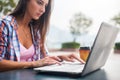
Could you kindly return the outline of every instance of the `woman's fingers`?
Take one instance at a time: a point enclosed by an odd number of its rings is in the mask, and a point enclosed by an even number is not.
[[[46,65],[58,64],[59,64],[59,62],[55,60],[50,60],[46,62]]]
[[[51,58],[60,62],[63,60],[61,59],[57,56],[51,56]]]
[[[74,62],[73,58],[71,58],[68,56],[64,56],[63,58],[64,60]]]
[[[58,56],[62,59],[68,61],[74,62],[75,59],[81,62],[81,63],[85,63],[82,59],[75,54],[67,54],[69,55],[64,55]]]
[[[32,64],[33,67],[37,67],[50,65],[55,64],[59,64],[61,63],[57,60],[55,60],[59,58],[55,58],[55,59],[52,57],[47,57],[49,56],[46,57],[42,59],[37,61],[33,61]]]
[[[70,57],[71,57],[81,62],[81,63],[85,63],[82,59],[75,54],[71,54]]]
[[[57,56],[59,57],[63,60],[74,62],[74,58],[72,57],[69,56],[71,55],[59,55],[61,56]]]

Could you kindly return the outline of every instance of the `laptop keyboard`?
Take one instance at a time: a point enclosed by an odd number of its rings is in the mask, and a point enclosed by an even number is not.
[[[41,67],[37,68],[35,68],[35,70],[39,70],[50,71],[54,71],[67,72],[82,72],[83,68],[84,68],[84,64],[82,64],[79,62],[69,62],[63,61],[65,62],[61,62],[61,64],[56,64],[48,66]]]

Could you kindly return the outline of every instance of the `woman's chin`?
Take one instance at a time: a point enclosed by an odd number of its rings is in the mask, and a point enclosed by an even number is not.
[[[35,17],[32,19],[37,20],[41,17]]]

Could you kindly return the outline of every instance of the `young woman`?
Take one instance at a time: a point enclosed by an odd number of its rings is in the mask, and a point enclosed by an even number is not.
[[[54,64],[58,63],[63,60],[72,61],[74,60],[72,59],[76,59],[81,62],[84,63],[84,62],[75,55],[74,54],[55,56],[48,56],[48,52],[46,51],[45,42],[46,33],[48,29],[50,16],[51,12],[51,6],[52,0],[19,0],[18,4],[14,11],[10,14],[4,17],[0,22],[0,71],[5,71],[9,70],[26,68],[37,67]]]

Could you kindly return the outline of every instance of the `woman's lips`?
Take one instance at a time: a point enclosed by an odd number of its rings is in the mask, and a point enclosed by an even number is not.
[[[41,13],[37,13],[37,16],[41,16],[43,14]]]

